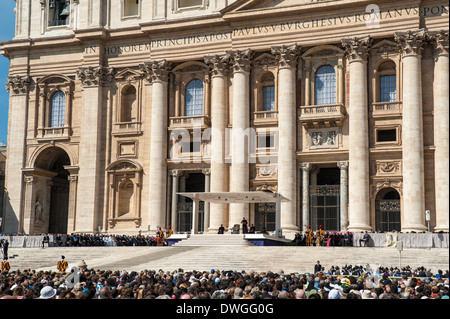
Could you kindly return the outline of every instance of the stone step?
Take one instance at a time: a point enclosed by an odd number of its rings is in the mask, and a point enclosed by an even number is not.
[[[445,271],[449,269],[449,250],[444,248],[422,249],[404,249],[399,259],[399,252],[394,248],[324,247],[272,246],[214,246],[128,247],[56,247],[42,249],[38,248],[9,248],[9,255],[15,257],[9,259],[12,270],[28,268],[38,270],[47,270],[56,271],[56,265],[62,254],[65,256],[70,268],[77,265],[83,259],[90,269],[140,271],[145,269],[171,271],[182,268],[186,271],[196,270],[200,271],[212,269],[246,271],[252,270],[258,272],[270,270],[277,271],[281,269],[287,272],[311,272],[318,259],[327,271],[332,266],[355,265],[359,264],[382,265],[387,267],[404,266],[418,267],[423,266],[435,273],[440,269]]]
[[[171,246],[179,247],[196,246],[255,246],[254,244],[244,239],[244,235],[240,234],[224,234],[220,235],[216,234],[204,234],[200,235],[191,235],[186,239],[180,241]]]

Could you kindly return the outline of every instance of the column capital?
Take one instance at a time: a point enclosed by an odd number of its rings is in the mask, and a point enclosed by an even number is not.
[[[435,59],[442,55],[449,55],[449,31],[447,30],[442,30],[435,32],[431,32],[427,34],[427,37],[433,46],[434,49]]]
[[[179,169],[173,169],[169,171],[169,172],[172,177],[179,177],[183,176],[184,173],[183,170]]]
[[[157,82],[167,82],[170,70],[171,64],[164,59],[163,60],[157,61],[146,62],[143,64],[139,65],[140,70],[144,73],[144,78],[150,83]]]
[[[202,169],[202,173],[205,175],[210,175],[211,173],[211,172],[210,168],[204,168],[206,169]]]
[[[7,77],[6,90],[16,95],[25,94],[28,92],[31,82],[31,78],[27,75],[22,76],[20,75],[17,75],[13,76],[9,76]]]
[[[423,45],[425,42],[427,33],[426,29],[422,29],[417,31],[395,32],[394,35],[394,40],[398,43],[401,50],[402,56],[421,55],[423,49]]]
[[[339,161],[338,163],[337,161],[337,166],[342,170],[347,170],[349,165],[349,162],[347,161]]]
[[[251,65],[252,59],[254,55],[254,51],[250,49],[245,50],[227,51],[231,59],[231,64],[233,68],[234,72],[249,72],[251,68]]]
[[[96,66],[98,67],[88,66],[90,67],[80,67],[77,71],[77,76],[81,81],[83,87],[90,87],[101,86],[107,83],[112,81],[114,77],[114,69],[111,67]]]
[[[287,46],[288,45],[276,46],[275,46],[271,48],[271,53],[275,56],[279,63],[280,68],[295,68],[297,64],[298,58],[299,53],[301,48],[296,44],[295,44]]]
[[[364,37],[345,38],[341,40],[342,45],[344,48],[348,58],[349,62],[362,61],[366,61],[368,55],[368,51],[370,46],[372,42],[372,38],[368,36]]]
[[[230,54],[226,54],[222,55],[206,56],[204,59],[205,63],[209,66],[213,77],[218,76],[225,76],[228,74],[229,68],[230,58]]]
[[[308,172],[311,168],[312,167],[311,163],[299,163],[299,169],[304,170],[302,171]]]

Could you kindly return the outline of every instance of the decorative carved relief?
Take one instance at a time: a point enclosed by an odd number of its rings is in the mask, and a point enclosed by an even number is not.
[[[256,167],[256,179],[278,178],[277,177],[278,173],[278,169],[277,165],[270,165],[266,166],[258,165]]]
[[[388,174],[390,175],[401,174],[401,161],[376,161],[376,174],[379,175],[384,175]]]
[[[309,146],[310,149],[321,148],[337,148],[339,143],[338,142],[338,132],[337,128],[332,130],[310,130],[309,133],[309,137],[310,141]]]

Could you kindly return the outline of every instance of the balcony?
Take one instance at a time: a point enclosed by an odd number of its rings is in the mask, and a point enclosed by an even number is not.
[[[278,122],[278,111],[255,111],[253,114],[253,124],[256,125],[262,125],[275,124],[275,126]]]
[[[197,115],[195,116],[182,116],[170,117],[170,121],[169,130],[179,129],[181,128],[188,129],[199,128],[203,129],[209,127],[210,125],[210,120],[209,116],[205,115]]]
[[[378,102],[372,103],[372,110],[371,112],[373,117],[392,117],[401,116],[402,114],[402,102],[398,101],[394,101],[396,102]]]
[[[52,127],[38,128],[38,133],[37,138],[42,141],[53,140],[63,140],[68,139],[71,133],[71,129],[66,126],[62,126],[64,127]]]
[[[141,122],[136,122],[132,121],[130,122],[117,122],[113,124],[113,128],[112,133],[114,136],[135,135],[142,134],[141,127]]]
[[[301,106],[300,111],[299,120],[302,124],[304,126],[311,128],[341,126],[343,121],[346,116],[346,112],[345,108],[343,104],[331,104],[327,105],[323,105]]]

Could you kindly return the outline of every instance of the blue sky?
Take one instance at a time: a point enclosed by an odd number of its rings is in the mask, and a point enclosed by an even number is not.
[[[7,144],[7,138],[8,114],[9,99],[9,95],[5,87],[5,83],[7,82],[7,78],[9,65],[9,60],[6,58],[0,55],[0,144]],[[0,42],[14,38],[15,20],[15,16],[14,12],[15,4],[15,0],[0,0]]]

